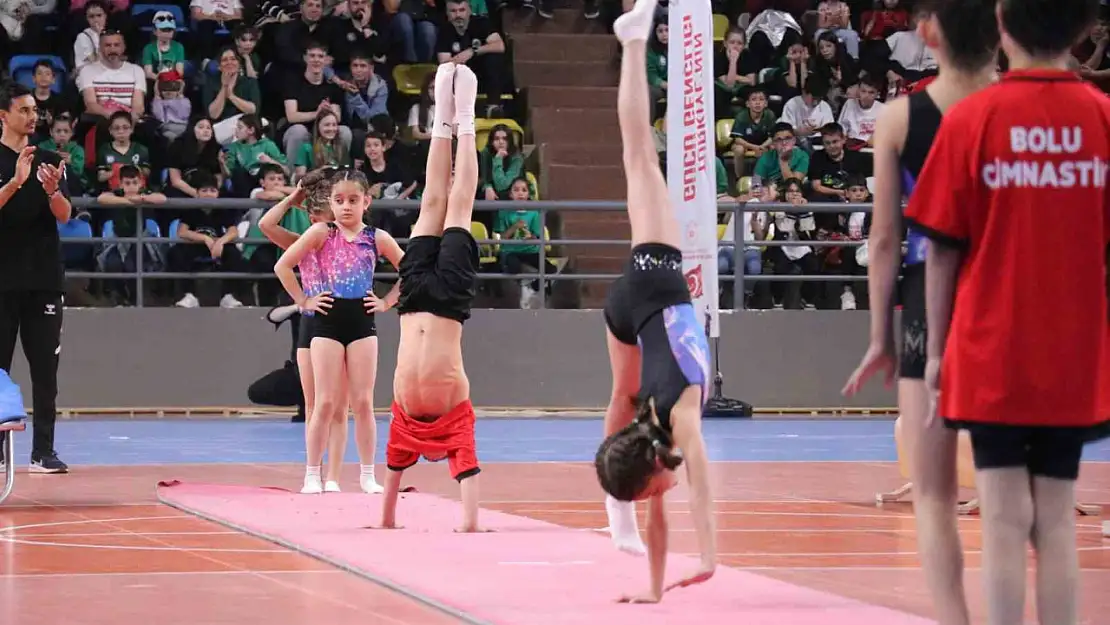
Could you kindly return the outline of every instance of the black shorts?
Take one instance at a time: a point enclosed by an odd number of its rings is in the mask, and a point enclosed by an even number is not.
[[[1066,480],[1077,480],[1084,445],[1110,435],[1110,421],[1094,427],[1037,427],[948,420],[946,426],[956,429],[966,429],[970,435],[976,469],[1015,468],[1026,468],[1031,475]]]
[[[322,338],[337,341],[345,348],[354,342],[365,338],[377,336],[375,315],[366,311],[364,301],[360,299],[343,299],[337,298],[332,300],[332,307],[324,314],[317,312],[311,316],[310,343],[313,338]]]
[[[907,265],[904,271],[901,286],[902,313],[901,318],[901,347],[899,369],[899,378],[923,380],[927,357],[926,352],[927,331],[925,307],[925,264]]]
[[[703,321],[697,317],[682,269],[682,256],[680,250],[662,244],[643,244],[634,248],[624,276],[613,284],[605,309],[606,323],[615,337],[625,344],[641,346],[641,397],[652,399],[661,422],[668,423],[671,410],[683,392],[692,385],[701,386],[703,403],[707,397],[710,380],[709,365],[709,350]]]
[[[447,228],[441,237],[423,236],[410,239],[399,269],[401,284],[397,310],[400,315],[418,312],[426,312],[462,323],[470,317],[471,305],[476,293],[479,253],[476,241],[468,230],[461,228]]]
[[[307,315],[302,313],[297,316],[296,322],[297,324],[297,338],[296,349],[309,349],[313,335],[313,321],[314,315]]]

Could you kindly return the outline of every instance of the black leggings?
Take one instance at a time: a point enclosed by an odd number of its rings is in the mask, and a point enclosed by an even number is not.
[[[45,291],[10,291],[0,293],[0,367],[10,374],[17,336],[21,338],[24,354],[28,363],[32,389],[33,423],[33,443],[32,456],[36,458],[52,453],[54,448],[56,414],[57,380],[63,312],[63,298],[61,293]]]

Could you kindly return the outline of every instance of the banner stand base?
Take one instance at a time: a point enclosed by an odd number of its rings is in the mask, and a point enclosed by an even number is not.
[[[703,416],[707,418],[751,418],[753,414],[753,406],[746,402],[736,399],[725,397],[723,393],[723,377],[720,371],[719,359],[720,341],[719,337],[713,337],[713,349],[715,356],[715,370],[713,395],[707,401],[703,409]]]

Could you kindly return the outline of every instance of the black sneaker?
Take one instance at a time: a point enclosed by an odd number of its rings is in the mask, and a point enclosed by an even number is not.
[[[597,0],[584,0],[584,15],[585,19],[590,20],[597,19],[599,16],[599,4]]]
[[[29,471],[33,473],[48,474],[59,474],[68,473],[68,466],[58,458],[55,452],[36,457],[33,453],[32,455]]]

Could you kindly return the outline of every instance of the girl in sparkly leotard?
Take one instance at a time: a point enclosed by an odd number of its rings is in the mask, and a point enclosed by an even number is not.
[[[374,272],[380,254],[396,267],[403,256],[400,247],[387,232],[364,225],[364,216],[370,205],[369,186],[363,174],[339,170],[332,176],[329,203],[335,222],[315,224],[291,246],[275,266],[275,273],[302,311],[311,312],[311,335],[310,352],[315,390],[314,414],[346,417],[340,409],[349,400],[355,416],[355,430],[361,465],[360,483],[364,491],[378,494],[382,490],[375,478],[373,460],[376,444],[373,394],[377,363],[377,341],[374,313],[386,311],[396,303],[399,284],[384,298],[377,298],[372,291]],[[326,442],[326,423],[323,418],[309,423],[306,434],[307,464],[303,493],[312,494],[324,492],[319,469]],[[292,269],[299,265],[309,272],[308,285],[300,284]]]

